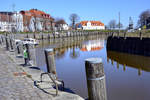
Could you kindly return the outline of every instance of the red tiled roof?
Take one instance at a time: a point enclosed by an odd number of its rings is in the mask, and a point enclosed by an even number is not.
[[[104,23],[103,23],[99,21],[82,21],[79,23],[83,26],[87,26],[87,23],[90,22],[91,22],[91,25],[94,26],[104,26]]]
[[[45,19],[53,22],[54,20],[55,19],[51,17],[50,14],[46,14],[45,12],[35,9],[32,9],[28,11],[20,11],[20,12],[23,16],[23,22],[24,26],[28,26],[30,23],[31,18],[33,17]],[[50,24],[50,22],[45,23],[48,24]]]
[[[44,12],[36,9],[32,9],[30,10],[29,11],[29,12],[39,14],[47,14]]]
[[[97,46],[99,47],[92,47],[90,51],[95,51],[100,50],[104,47]],[[81,48],[81,51],[87,51],[89,50],[85,47]]]
[[[46,14],[45,12],[35,9],[32,9],[28,11],[21,11],[22,14],[26,16],[33,16],[41,18],[48,18],[49,19],[50,18],[50,14]]]

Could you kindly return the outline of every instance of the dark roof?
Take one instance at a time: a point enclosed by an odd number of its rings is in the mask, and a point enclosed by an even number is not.
[[[15,13],[12,12],[0,12],[0,14],[11,15]]]
[[[15,13],[9,12],[0,12],[0,21],[5,22],[12,22],[12,15]]]

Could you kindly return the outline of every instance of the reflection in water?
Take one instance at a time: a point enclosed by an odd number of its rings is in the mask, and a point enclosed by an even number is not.
[[[65,52],[68,50],[65,48],[60,48],[62,49],[58,48],[54,48],[54,53],[56,58],[57,57],[59,59],[63,58],[65,56]]]
[[[78,57],[79,57],[80,52],[79,54],[78,50],[77,52],[74,46],[72,50],[70,53],[70,57],[74,59]]]
[[[123,69],[124,71],[126,70],[126,66],[127,66],[138,69],[138,74],[141,75],[141,70],[143,70],[149,72],[150,72],[150,57],[141,56],[137,55],[133,55],[125,53],[116,52],[114,51],[109,51],[108,49],[107,54],[108,59],[111,59],[112,62],[115,61],[117,62],[117,68],[119,68],[119,64],[122,64],[123,65]]]
[[[85,38],[86,39],[78,38],[77,39],[73,38],[68,39],[65,41],[56,41],[54,40],[50,42],[49,40],[48,43],[44,41],[41,42],[40,47],[44,48],[44,46],[53,45],[55,57],[59,59],[59,58],[63,58],[65,54],[65,52],[68,52],[66,51],[71,50],[70,55],[70,57],[74,59],[80,56],[80,52],[76,49],[80,49],[82,51],[93,51],[102,50],[100,49],[104,48],[104,38],[102,39],[98,39],[98,37],[93,38],[97,40],[90,40],[90,41]],[[75,39],[75,41],[72,41],[72,39]]]
[[[107,68],[109,69],[108,72],[111,73],[110,75],[106,73],[109,80],[106,79],[107,85],[109,89],[108,94],[108,96],[109,100],[148,100],[150,97],[149,95],[150,91],[149,85],[150,83],[150,78],[149,80],[150,74],[150,56],[150,52],[149,43],[150,43],[149,39],[144,38],[146,39],[141,40],[138,38],[125,38],[127,39],[114,37],[109,37],[107,41],[107,62],[106,66],[117,66],[115,67]],[[111,60],[111,64],[110,64],[109,60]],[[118,69],[116,70],[113,69]]]
[[[89,51],[102,50],[100,49],[104,48],[104,40],[90,40],[92,41],[87,41],[83,43],[81,50],[82,51]]]
[[[64,80],[66,88],[70,88],[75,92],[81,96],[85,98],[87,98],[88,95],[86,82],[86,78],[84,66],[84,61],[87,57],[93,57],[94,53],[99,51],[103,49],[101,48],[104,48],[104,41],[105,37],[99,36],[93,36],[93,37],[89,37],[83,38],[85,37],[77,38],[68,38],[63,41],[59,40],[51,40],[51,42],[47,41],[42,41],[38,48],[37,46],[36,52],[38,57],[37,56],[37,61],[38,65],[42,70],[46,71],[45,60],[44,62],[45,56],[44,58],[43,50],[47,48],[53,48],[55,56],[56,62],[56,70],[58,74],[58,78],[59,77]],[[89,51],[93,54],[90,56],[89,56],[90,54],[89,52],[83,51],[83,47],[86,47],[91,50]],[[98,54],[95,55],[99,58]],[[88,39],[90,38],[90,40]],[[98,48],[100,49],[97,49]]]
[[[111,59],[111,63],[113,66],[113,61],[116,61],[117,63],[117,68],[119,68],[119,64],[122,64],[123,65],[123,69],[124,71],[126,70],[126,66],[132,67],[138,69],[138,75],[141,75],[141,70],[147,71],[150,72],[150,57],[145,57],[144,55],[149,55],[149,53],[147,54],[147,52],[143,51],[138,51],[141,47],[143,50],[145,49],[140,46],[143,45],[146,49],[146,46],[150,46],[145,43],[146,44],[141,44],[142,40],[141,41],[137,38],[138,39],[134,38],[133,37],[133,41],[132,38],[122,39],[124,38],[109,37],[107,41],[107,60],[110,59]],[[139,45],[135,45],[135,47],[133,47],[135,43],[138,44],[139,42]],[[130,50],[127,50],[128,48]],[[124,50],[125,48],[126,50]],[[138,54],[140,55],[137,55]]]
[[[43,46],[41,41],[41,45],[36,49],[37,58],[37,61],[38,65],[41,69],[45,71],[46,70],[45,61],[44,62],[45,58],[43,51],[44,49],[49,48],[54,48],[55,50],[56,71],[57,71],[59,77],[64,80],[65,84],[66,87],[69,88],[76,93],[85,98],[87,98],[88,95],[86,82],[86,76],[84,64],[85,59],[93,57],[100,57],[103,59],[104,69],[106,77],[107,94],[108,100],[149,100],[146,98],[150,98],[150,86],[149,88],[150,80],[150,70],[148,65],[150,65],[149,63],[150,59],[147,57],[135,55],[131,55],[126,53],[122,53],[118,51],[114,51],[107,48],[107,51],[105,43],[103,49],[95,50],[88,52],[90,51],[84,51],[81,49],[90,43],[87,41],[92,41],[94,40],[99,41],[103,41],[106,39],[105,38],[101,36],[98,37],[96,36],[91,37],[88,37],[68,38],[64,38],[64,40],[57,40],[43,41]],[[70,55],[70,54],[77,55],[77,56],[74,60]],[[140,78],[137,74],[141,75]],[[123,70],[124,68],[125,72]],[[131,49],[130,50],[133,52]],[[112,63],[113,65],[110,64]]]

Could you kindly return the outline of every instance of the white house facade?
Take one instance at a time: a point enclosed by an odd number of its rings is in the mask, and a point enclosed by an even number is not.
[[[88,30],[104,30],[105,28],[104,24],[102,22],[98,21],[82,21],[76,25],[77,27],[77,29]]]
[[[64,30],[68,30],[69,28],[68,24],[62,19],[61,19],[55,22],[55,30],[59,30],[57,31]]]
[[[0,31],[5,32],[23,32],[23,17],[20,13],[14,12],[16,13],[12,12],[0,12]]]
[[[3,32],[11,32],[12,30],[12,26],[14,23],[7,22],[5,21],[1,21],[0,24],[0,31]]]
[[[64,30],[68,30],[69,28],[68,24],[62,24],[63,31]]]
[[[15,30],[18,32],[23,32],[24,28],[23,23],[23,18],[22,14],[18,13],[14,13],[12,17],[13,21],[15,24]]]
[[[36,9],[32,9],[28,11],[12,12],[0,12],[0,31],[5,32],[32,32],[39,31],[37,32],[45,31],[49,31],[53,30],[55,25],[54,20],[54,18],[53,18],[48,14],[42,11]],[[62,25],[64,31],[65,29],[66,31],[67,27],[66,25]]]

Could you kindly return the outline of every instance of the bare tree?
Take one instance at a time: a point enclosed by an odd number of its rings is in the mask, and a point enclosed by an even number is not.
[[[150,10],[146,10],[144,11],[140,14],[138,22],[138,26],[143,27],[145,25],[147,25],[146,21],[150,16]]]
[[[75,25],[78,20],[79,22],[80,17],[76,14],[74,13],[72,14],[71,14],[69,18],[71,22],[72,29],[75,29]]]
[[[116,20],[112,20],[108,23],[108,27],[111,29],[115,29],[117,27]]]

